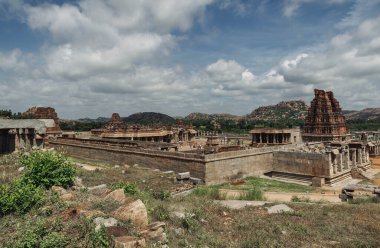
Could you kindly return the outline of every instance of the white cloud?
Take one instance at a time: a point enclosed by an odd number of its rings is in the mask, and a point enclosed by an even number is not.
[[[287,0],[284,2],[283,11],[283,15],[287,17],[289,17],[294,16],[297,12],[302,6],[303,5],[312,3],[325,4],[330,4],[328,5],[336,4],[340,4],[351,1],[353,0]]]

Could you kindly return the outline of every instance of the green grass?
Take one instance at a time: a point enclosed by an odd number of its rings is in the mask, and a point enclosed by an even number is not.
[[[227,188],[232,189],[240,189],[249,190],[253,188],[257,188],[264,192],[266,191],[281,192],[299,193],[316,191],[315,187],[303,185],[292,183],[283,182],[269,179],[259,178],[247,178],[244,180],[246,184],[239,186],[232,186],[228,185]]]

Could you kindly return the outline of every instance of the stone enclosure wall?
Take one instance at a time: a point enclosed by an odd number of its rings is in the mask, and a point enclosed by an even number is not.
[[[273,150],[279,150],[286,147],[273,147],[235,151],[206,155],[202,155],[174,152],[139,149],[90,144],[80,144],[62,139],[50,142],[51,147],[63,150],[69,155],[74,157],[104,161],[119,164],[138,164],[146,167],[155,168],[165,171],[172,170],[176,172],[190,172],[191,176],[202,179],[207,184],[214,184],[242,178],[249,176],[257,176],[272,171],[273,155]]]
[[[300,152],[293,152],[277,151],[273,153],[273,171],[280,172],[311,176],[316,177],[320,177],[331,178],[331,167],[329,164],[329,156],[325,154],[320,154]]]

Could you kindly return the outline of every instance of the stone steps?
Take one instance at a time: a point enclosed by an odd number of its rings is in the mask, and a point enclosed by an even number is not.
[[[326,179],[326,184],[331,186],[342,181],[347,179],[351,179],[352,177],[350,172],[348,172],[346,173],[341,175],[337,177],[330,179]]]
[[[312,177],[303,175],[294,174],[279,172],[272,172],[267,176],[269,176],[273,179],[281,181],[289,182],[294,183],[305,185],[311,185],[312,183]]]

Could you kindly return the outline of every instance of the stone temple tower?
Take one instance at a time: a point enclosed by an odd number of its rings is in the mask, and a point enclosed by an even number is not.
[[[315,98],[311,101],[311,105],[308,110],[308,114],[305,121],[305,124],[302,135],[304,142],[310,142],[325,141],[329,142],[336,141],[345,141],[347,137],[348,130],[346,125],[345,118],[343,114],[338,101],[334,98],[334,94],[330,91],[326,92],[323,90],[314,89]]]

